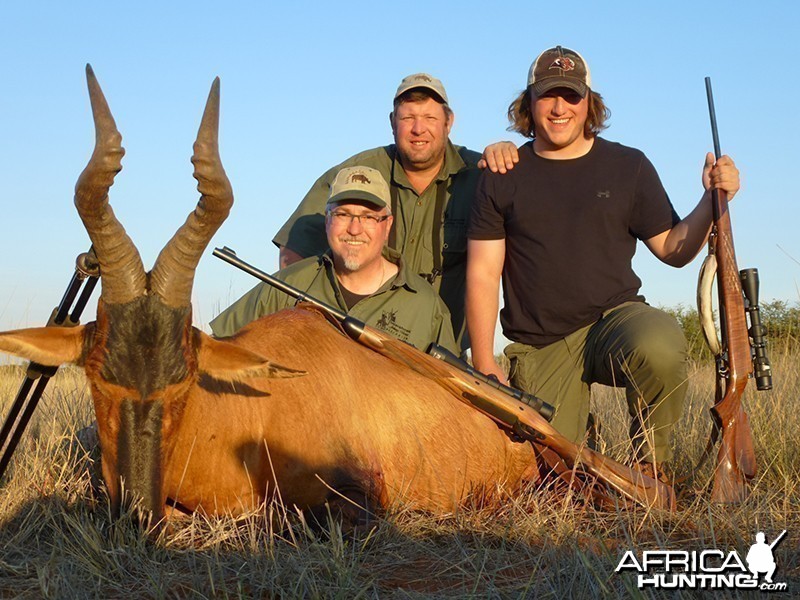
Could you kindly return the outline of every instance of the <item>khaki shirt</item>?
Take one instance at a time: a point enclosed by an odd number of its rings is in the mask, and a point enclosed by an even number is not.
[[[272,240],[277,245],[286,247],[303,256],[320,255],[328,249],[324,220],[325,208],[331,185],[337,173],[344,167],[360,165],[379,170],[389,184],[392,195],[397,198],[394,221],[395,248],[401,253],[405,262],[413,273],[428,278],[434,268],[433,232],[436,200],[438,186],[445,186],[444,212],[437,251],[442,259],[442,274],[433,281],[433,286],[450,310],[452,326],[462,347],[466,350],[464,304],[466,284],[466,235],[469,216],[480,171],[476,166],[481,154],[455,145],[448,141],[443,168],[433,183],[421,195],[415,191],[395,155],[395,145],[368,150],[352,157],[324,173],[313,185],[292,215]]]
[[[329,254],[304,259],[276,273],[275,277],[316,299],[341,310],[370,326],[408,343],[424,351],[432,341],[457,353],[448,310],[431,286],[424,279],[408,271],[397,253],[387,250],[383,255],[399,267],[398,274],[370,296],[363,298],[348,310],[343,298],[332,260]],[[295,299],[265,283],[260,283],[209,323],[215,336],[224,337],[232,335],[246,324],[258,318],[295,305]]]

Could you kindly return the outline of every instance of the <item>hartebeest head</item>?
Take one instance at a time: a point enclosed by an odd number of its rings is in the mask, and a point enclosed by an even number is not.
[[[232,190],[218,153],[219,78],[213,82],[191,158],[201,197],[197,206],[160,253],[152,270],[146,273],[138,251],[109,206],[108,193],[122,162],[121,136],[90,65],[86,72],[96,132],[95,149],[76,186],[75,204],[91,240],[100,266],[102,289],[95,322],[80,327],[28,329],[0,334],[0,349],[53,367],[68,362],[83,364],[91,385],[103,457],[103,473],[114,507],[119,507],[122,487],[159,519],[165,502],[163,468],[171,456],[170,438],[180,421],[190,391],[201,373],[226,381],[248,377],[291,376],[300,373],[274,364],[257,354],[212,338],[191,326],[191,293],[195,269],[205,248],[230,211],[233,201]]]

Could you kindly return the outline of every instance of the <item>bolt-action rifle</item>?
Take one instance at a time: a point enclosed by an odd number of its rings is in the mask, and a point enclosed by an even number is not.
[[[599,479],[628,498],[645,505],[671,510],[675,507],[674,491],[669,485],[642,474],[639,470],[616,462],[586,447],[580,447],[563,437],[540,413],[540,409],[484,380],[476,376],[476,372],[465,371],[447,361],[435,358],[395,338],[366,325],[343,312],[315,299],[238,258],[230,248],[216,248],[212,254],[299,300],[309,302],[336,320],[348,336],[362,345],[431,379],[462,401],[489,417],[518,440],[529,441],[552,450],[571,468],[576,467]]]
[[[1,479],[40,399],[50,379],[57,372],[57,367],[51,367],[32,362],[27,366],[26,377],[18,392],[0,432],[0,477]],[[78,325],[80,317],[95,287],[99,277],[99,264],[92,248],[87,252],[77,256],[75,272],[60,303],[53,311],[46,325],[68,327]]]
[[[713,485],[712,501],[736,504],[747,497],[747,484],[756,474],[756,461],[749,419],[741,401],[748,379],[754,372],[758,391],[772,389],[771,367],[766,354],[765,329],[761,323],[758,302],[758,274],[756,269],[738,270],[735,253],[727,193],[722,190],[712,189],[713,224],[709,240],[709,254],[701,269],[698,297],[704,335],[716,359],[717,373],[715,391],[715,403],[711,410],[714,421],[712,441],[721,433],[721,439]],[[711,83],[709,77],[705,79],[715,155],[718,160],[721,155]],[[710,310],[710,288],[715,274],[718,290],[720,337],[718,341]],[[751,322],[748,329],[747,316]]]

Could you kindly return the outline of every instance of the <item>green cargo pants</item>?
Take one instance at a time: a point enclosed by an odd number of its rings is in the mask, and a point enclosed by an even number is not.
[[[514,342],[504,350],[511,363],[510,380],[512,385],[532,393],[553,405],[556,409],[552,425],[568,439],[580,444],[585,435],[589,411],[590,388],[592,383],[625,388],[631,423],[630,432],[635,457],[641,460],[663,462],[671,459],[670,434],[682,411],[687,388],[687,356],[686,341],[680,326],[672,316],[641,302],[628,302],[607,311],[598,321],[575,332],[561,340],[540,349]]]

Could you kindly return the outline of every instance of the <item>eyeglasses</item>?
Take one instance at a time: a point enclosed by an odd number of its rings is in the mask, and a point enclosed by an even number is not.
[[[353,220],[357,220],[364,228],[370,230],[376,228],[378,224],[388,219],[391,215],[386,215],[366,214],[356,215],[343,210],[336,210],[329,213],[334,223],[340,226],[349,226]]]

